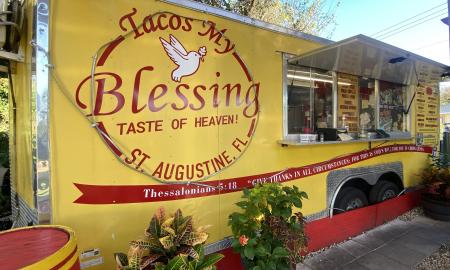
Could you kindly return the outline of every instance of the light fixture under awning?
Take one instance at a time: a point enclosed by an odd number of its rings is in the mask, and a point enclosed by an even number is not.
[[[448,70],[448,66],[382,42],[363,35],[359,35],[328,45],[302,55],[293,57],[287,61],[291,64],[316,68],[344,73],[398,83],[406,85],[412,84],[423,83],[440,80],[440,76]]]

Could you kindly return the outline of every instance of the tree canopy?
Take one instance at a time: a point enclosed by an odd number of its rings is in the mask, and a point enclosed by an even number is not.
[[[330,0],[329,4],[327,0],[194,0],[196,1],[233,12],[256,19],[286,27],[295,30],[315,35],[330,37],[336,25],[335,16],[336,12],[341,0]]]
[[[450,83],[446,82],[447,83],[441,83],[440,86],[440,103],[441,105],[445,105],[450,104]]]

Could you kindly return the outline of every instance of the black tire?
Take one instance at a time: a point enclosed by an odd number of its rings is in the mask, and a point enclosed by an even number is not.
[[[383,180],[379,180],[372,188],[370,191],[369,198],[370,203],[375,204],[389,199],[394,198],[398,195],[400,191],[398,186],[395,184],[389,181]]]
[[[364,207],[368,205],[368,201],[366,196],[362,190],[352,187],[344,187],[339,193],[336,199],[336,201],[334,205],[334,214],[337,214],[352,210],[359,208]]]

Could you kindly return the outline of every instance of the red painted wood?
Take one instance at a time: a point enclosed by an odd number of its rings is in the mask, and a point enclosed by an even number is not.
[[[7,232],[0,234],[0,264],[2,269],[18,269],[35,263],[51,255],[64,246],[69,241],[69,235],[62,230],[51,228],[26,228],[26,229]]]
[[[341,242],[349,238],[360,234],[363,232],[380,225],[395,218],[418,205],[420,201],[420,191],[408,193],[404,195],[378,204],[355,210],[328,218],[321,219],[308,223],[305,230],[308,237],[308,252],[315,251],[335,243]]]
[[[71,253],[67,257],[54,267],[49,270],[57,270],[61,268],[63,266],[70,260],[75,256],[77,255],[77,246],[75,246],[75,247]],[[78,269],[76,268],[70,267],[72,268],[70,269]],[[76,264],[77,263],[73,264],[76,265]]]
[[[80,269],[80,264],[79,260],[76,260],[75,264],[68,270],[80,270],[81,268]]]
[[[416,192],[412,192],[398,198],[391,200],[389,200],[377,205],[378,209],[376,219],[376,226],[382,225],[388,221],[392,220],[402,214],[419,205],[421,196],[420,197],[421,190]]]
[[[317,220],[307,224],[305,230],[308,239],[308,252],[311,252],[344,240],[351,236],[354,236],[375,226],[375,221],[372,217],[376,216],[376,206],[374,205],[339,215],[333,216],[333,218],[325,218]]]
[[[387,201],[378,204],[355,210],[329,218],[325,218],[314,221],[307,224],[305,229],[308,239],[308,252],[315,251],[335,243],[341,242],[349,238],[360,234],[365,231],[380,225],[395,218],[409,210],[417,206],[420,202],[420,195],[421,191],[415,191]],[[240,255],[233,252],[231,248],[228,248],[220,252],[225,255],[224,259],[218,263],[218,269],[223,270],[234,269],[239,270],[243,269],[240,262]]]

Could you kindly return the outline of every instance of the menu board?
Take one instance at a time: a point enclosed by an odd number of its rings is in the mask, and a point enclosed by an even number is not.
[[[405,131],[405,126],[404,109],[406,97],[406,93],[404,85],[383,81],[379,81],[379,128],[387,132],[401,132]]]
[[[338,127],[348,128],[348,132],[353,133],[358,133],[358,129],[359,115],[358,111],[359,89],[359,81],[357,76],[347,74],[339,73],[338,76]]]
[[[438,70],[434,70],[427,64],[419,62],[416,65],[419,81],[419,86],[416,87],[416,132],[418,140],[418,143],[426,145],[436,146],[439,142],[439,100],[438,83],[440,79],[440,73]]]

